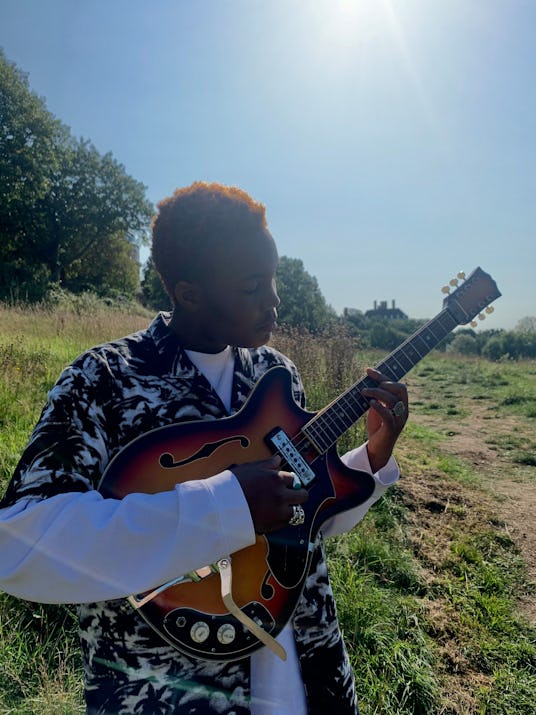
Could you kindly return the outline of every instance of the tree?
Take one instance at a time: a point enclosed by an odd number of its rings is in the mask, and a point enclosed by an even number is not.
[[[536,316],[526,316],[518,321],[515,328],[515,332],[529,333],[536,332]]]
[[[152,206],[144,199],[145,187],[127,174],[124,169],[109,153],[102,157],[88,141],[72,139],[68,146],[58,147],[60,158],[58,170],[50,177],[50,189],[35,208],[43,228],[34,239],[34,251],[48,268],[53,281],[65,283],[67,288],[73,288],[66,279],[68,275],[73,273],[73,265],[77,262],[82,265],[92,252],[101,251],[104,241],[121,235],[135,245],[145,241],[144,231],[152,215]]]
[[[64,287],[75,289],[94,269],[98,259],[94,254],[111,255],[112,245],[124,256],[129,252],[120,240],[135,245],[145,240],[145,231],[152,213],[152,207],[145,197],[145,187],[128,175],[110,153],[101,156],[89,141],[74,139],[67,128],[48,111],[44,102],[29,89],[27,77],[0,52],[0,257],[2,265],[0,272],[0,296],[19,295],[38,299],[49,281],[63,282]],[[117,261],[101,262],[100,281],[121,290],[126,281],[111,278],[119,275],[114,267]],[[108,267],[112,273],[104,280]]]
[[[121,233],[117,233],[103,239],[92,251],[87,253],[84,258],[73,261],[66,270],[64,285],[73,292],[90,291],[103,295],[119,294],[127,296],[133,295],[139,287],[139,272],[138,251]]]
[[[463,355],[477,355],[479,352],[479,347],[476,338],[472,335],[465,333],[457,333],[447,346],[446,351],[450,353],[457,353]]]
[[[25,245],[26,239],[34,230],[35,217],[34,206],[47,195],[50,187],[50,177],[57,167],[56,147],[68,140],[68,130],[47,111],[43,101],[30,91],[27,76],[7,60],[0,48],[0,283],[0,295],[35,294],[43,290],[48,281],[47,269],[41,266],[30,248]]]
[[[143,273],[142,288],[143,301],[145,305],[156,310],[169,310],[171,307],[171,300],[165,289],[158,273],[155,268],[151,256],[146,263]]]
[[[497,361],[502,358],[509,356],[507,351],[505,349],[504,342],[501,335],[496,335],[488,340],[484,346],[481,354],[488,359],[493,361]]]
[[[317,332],[326,328],[336,318],[336,314],[332,307],[327,304],[321,292],[316,278],[310,275],[305,269],[302,260],[281,256],[276,276],[278,293],[281,300],[281,304],[278,310],[279,322],[291,326],[304,328],[312,332]]]

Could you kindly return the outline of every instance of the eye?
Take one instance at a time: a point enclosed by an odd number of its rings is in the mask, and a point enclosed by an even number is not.
[[[240,290],[241,293],[248,295],[252,295],[257,292],[258,289],[260,284],[257,282],[253,284],[247,284],[242,288]]]

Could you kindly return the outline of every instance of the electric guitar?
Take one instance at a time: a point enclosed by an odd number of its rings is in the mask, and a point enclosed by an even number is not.
[[[370,474],[347,468],[338,457],[336,443],[340,436],[368,410],[370,404],[361,391],[376,384],[366,375],[316,414],[297,406],[292,396],[290,373],[283,367],[274,367],[263,375],[239,412],[227,418],[175,424],[155,429],[140,436],[118,453],[108,466],[99,485],[99,491],[106,497],[121,498],[132,492],[153,493],[173,489],[176,484],[217,474],[232,465],[264,459],[277,452],[282,458],[282,469],[293,472],[310,495],[304,505],[304,524],[257,536],[255,544],[211,565],[204,565],[148,593],[131,595],[129,601],[157,633],[180,651],[190,656],[210,660],[232,660],[246,657],[265,644],[284,659],[285,653],[275,638],[292,616],[302,592],[312,556],[313,544],[322,524],[330,517],[359,505],[371,496],[375,484]],[[466,280],[462,272],[451,283],[454,293],[447,286],[443,309],[375,367],[394,381],[398,381],[449,334],[455,327],[469,322],[482,311],[491,312],[490,303],[501,295],[491,277],[478,267]]]

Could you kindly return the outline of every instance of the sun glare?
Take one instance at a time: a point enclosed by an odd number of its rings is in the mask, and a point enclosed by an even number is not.
[[[386,31],[386,14],[383,0],[322,0],[318,8],[325,33],[328,38],[344,44],[361,40],[377,32]]]
[[[399,16],[401,9],[393,0],[311,0],[311,4],[306,6],[314,23],[309,25],[310,33],[306,35],[302,49],[308,60],[310,67],[314,67],[316,73],[330,75],[342,83],[351,74],[361,73],[373,80],[380,66],[388,67],[388,72],[393,73],[395,65],[392,58],[396,58],[396,68],[400,68],[410,80],[429,122],[436,125],[436,119],[433,114],[407,39],[404,25],[410,16],[406,5],[403,16]]]

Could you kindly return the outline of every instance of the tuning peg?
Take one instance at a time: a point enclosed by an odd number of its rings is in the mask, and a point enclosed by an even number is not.
[[[454,287],[458,285],[458,279],[454,278],[449,281],[449,284]]]
[[[488,315],[494,312],[494,308],[493,306],[489,306],[485,308],[485,311]]]
[[[447,285],[446,285],[441,288],[442,293],[449,294],[450,292],[450,287]]]
[[[476,328],[478,324],[475,320],[474,320],[470,322],[470,325],[472,328]]]
[[[482,313],[481,312],[478,316],[478,318],[481,322],[482,321],[486,319],[486,315]]]
[[[464,280],[465,278],[465,272],[463,271],[459,271],[457,274],[457,278],[461,280]]]

